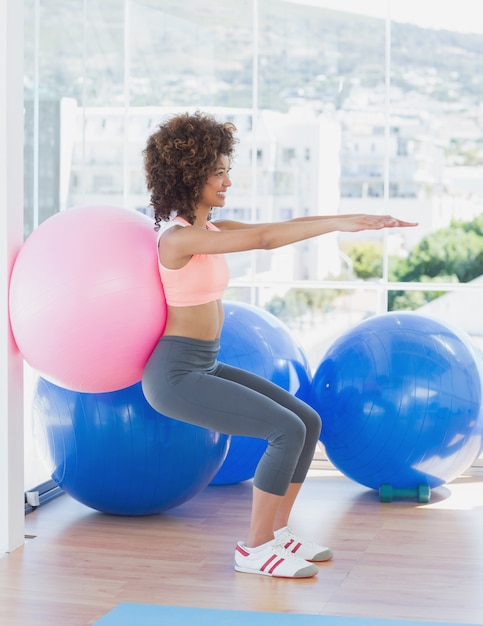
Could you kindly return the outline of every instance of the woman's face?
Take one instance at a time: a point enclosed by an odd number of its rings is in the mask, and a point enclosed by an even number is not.
[[[203,189],[200,202],[200,206],[207,207],[210,209],[213,207],[223,207],[225,203],[225,197],[227,189],[232,185],[231,181],[229,177],[230,166],[228,157],[221,154],[217,161],[216,166],[213,172],[208,178]]]

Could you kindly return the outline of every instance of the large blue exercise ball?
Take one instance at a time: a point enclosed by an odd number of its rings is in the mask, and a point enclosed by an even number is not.
[[[277,384],[294,395],[304,400],[309,400],[311,381],[311,373],[308,360],[302,348],[292,335],[286,325],[270,313],[258,307],[242,303],[227,301],[224,305],[225,320],[220,340],[219,361],[238,367],[259,375]],[[227,456],[221,468],[213,480],[211,484],[231,484],[250,479],[254,476],[257,465],[267,446],[266,440],[248,437],[232,436]]]
[[[227,452],[229,437],[203,428],[168,418],[156,412],[145,400],[140,383],[118,391],[94,394],[67,390],[39,377],[36,385],[33,401],[34,440],[55,482],[70,496],[89,507],[110,514],[133,516],[155,514],[180,505],[194,496],[207,486],[222,464]]]
[[[481,357],[466,334],[439,321],[419,314],[394,312],[377,316],[360,323],[342,336],[329,348],[313,377],[310,403],[322,416],[323,426],[321,437],[329,459],[345,475],[367,487],[378,489],[384,484],[403,489],[414,489],[422,485],[432,488],[451,481],[467,469],[478,456],[482,448],[483,426],[482,383],[483,379]]]

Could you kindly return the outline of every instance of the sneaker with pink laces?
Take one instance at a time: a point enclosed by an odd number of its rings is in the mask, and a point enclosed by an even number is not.
[[[281,544],[285,549],[307,561],[312,562],[321,562],[331,560],[333,557],[333,553],[330,548],[321,546],[313,542],[301,539],[295,535],[290,527],[285,527],[274,532],[276,542]]]
[[[235,552],[235,559],[234,566],[236,571],[240,572],[257,574],[274,577],[283,578],[307,578],[315,576],[318,572],[318,568],[292,552],[288,551],[276,541],[273,540],[255,548],[247,548],[244,543],[238,542]]]

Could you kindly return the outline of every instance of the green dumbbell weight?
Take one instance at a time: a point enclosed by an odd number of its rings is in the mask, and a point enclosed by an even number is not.
[[[421,484],[414,488],[395,488],[390,484],[385,483],[380,486],[379,491],[380,502],[391,502],[395,497],[406,498],[417,498],[418,502],[423,503],[428,503],[431,495],[431,490],[429,486],[425,484]]]

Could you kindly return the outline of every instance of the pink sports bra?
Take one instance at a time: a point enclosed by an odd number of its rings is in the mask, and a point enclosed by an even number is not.
[[[221,298],[229,280],[229,270],[224,254],[194,254],[186,265],[179,269],[169,269],[162,265],[158,258],[158,262],[161,279],[164,289],[167,304],[171,306],[192,306],[204,304]],[[177,217],[172,220],[170,224],[179,224],[184,227],[191,226],[184,218]],[[215,225],[207,221],[206,228],[213,231],[220,231]]]

